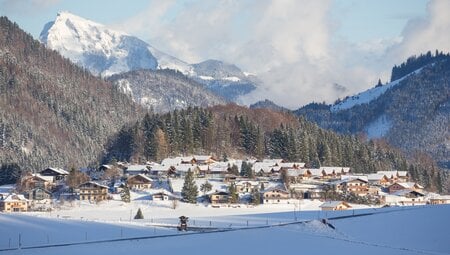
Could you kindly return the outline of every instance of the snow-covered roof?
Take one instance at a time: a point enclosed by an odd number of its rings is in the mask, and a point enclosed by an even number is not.
[[[255,163],[252,167],[252,169],[256,172],[264,171],[262,172],[267,173],[268,173],[272,171],[278,171],[282,168],[280,166],[276,166],[271,163],[261,162],[255,162]]]
[[[176,157],[172,158],[166,158],[162,160],[161,165],[166,166],[171,166],[175,167],[181,164],[183,163],[181,162],[187,162],[191,160],[193,158],[191,157]]]
[[[351,170],[350,169],[349,167],[335,167],[331,166],[333,167],[320,167],[320,170],[324,171],[327,175],[332,174],[333,172],[337,174],[340,173],[347,173]]]
[[[44,171],[48,169],[57,173],[61,175],[68,175],[69,173],[69,172],[60,168],[49,167],[43,170]]]
[[[278,190],[279,191],[283,192],[284,193],[290,193],[287,190],[286,186],[282,185],[275,185],[277,186],[273,186],[268,188],[263,191],[263,193],[274,191]]]
[[[209,170],[211,173],[221,173],[226,172],[228,171],[228,167],[221,167],[213,166],[215,167],[210,167]]]
[[[358,179],[365,182],[368,182],[368,176],[366,175],[343,175],[342,177],[341,175],[341,180],[346,180],[347,182],[349,181]]]
[[[415,193],[419,195],[420,196],[424,196],[425,194],[421,192],[416,191],[414,190],[406,189],[404,190],[400,190],[393,193],[390,195],[399,196],[404,196],[410,193]]]
[[[414,182],[397,182],[396,184],[400,185],[405,188],[408,189],[412,189],[416,187],[420,189],[424,189],[422,188],[424,187],[419,184]]]
[[[146,171],[148,170],[147,166],[145,165],[131,165],[125,170],[128,172]]]
[[[287,176],[290,177],[297,177],[297,176],[306,174],[309,170],[307,169],[299,169],[291,168],[286,171]]]
[[[53,182],[53,177],[51,176],[45,176],[38,174],[33,174],[33,176],[48,182]]]
[[[322,170],[320,169],[307,169],[311,174],[313,176],[322,176]]]
[[[147,176],[143,174],[139,174],[131,177],[129,177],[129,179],[133,178],[137,178],[138,176],[149,182],[152,182],[153,180]]]
[[[346,205],[348,207],[352,207],[349,204],[343,201],[328,201],[326,202],[325,202],[321,205],[318,207],[323,208],[333,208],[338,206],[342,204]]]
[[[367,175],[367,179],[370,181],[378,181],[385,177],[385,176],[387,177],[386,175],[382,174],[374,173],[376,174],[369,174]]]
[[[255,181],[240,181],[235,184],[237,185],[245,185],[247,183],[253,186],[255,186],[259,185],[259,182]]]
[[[102,188],[106,188],[108,189],[109,187],[105,185],[100,184],[96,182],[90,181],[84,183],[79,185],[79,187],[83,187],[84,185],[91,184],[95,186],[102,187]]]
[[[291,168],[296,167],[303,168],[305,165],[305,163],[301,162],[285,162],[277,164],[281,167],[286,168]]]
[[[197,165],[187,164],[181,164],[175,167],[175,168],[177,172],[186,172],[190,169],[192,172],[195,168],[199,168],[198,167]]]
[[[394,176],[403,177],[407,177],[408,175],[407,171],[398,171],[394,170],[392,171],[378,171],[377,174],[381,174],[385,175],[389,178],[396,177]]]
[[[283,162],[283,159],[263,159],[263,162],[261,163],[266,163],[271,164],[273,165],[278,164]]]
[[[9,194],[5,197],[4,198],[2,201],[7,202],[24,201],[28,201],[24,196],[19,194],[18,194],[13,193]]]
[[[212,156],[208,155],[194,155],[193,158],[198,161],[204,161],[208,160],[212,158]]]

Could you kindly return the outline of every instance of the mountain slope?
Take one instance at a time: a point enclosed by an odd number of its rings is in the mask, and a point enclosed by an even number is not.
[[[160,51],[138,38],[119,31],[115,31],[95,22],[77,16],[67,12],[60,12],[55,21],[45,25],[39,39],[50,48],[56,50],[77,64],[86,68],[96,75],[109,76],[135,70],[148,69],[152,70],[163,69],[169,69],[178,71],[204,85],[208,89],[220,96],[232,101],[237,100],[240,95],[244,95],[254,90],[257,83],[256,77],[246,75],[236,66],[226,64],[220,61],[212,60],[192,65]]]
[[[130,95],[134,101],[142,105],[159,113],[171,111],[177,109],[187,108],[189,106],[196,106],[205,107],[220,104],[226,104],[225,100],[206,90],[199,84],[178,72],[166,69],[167,70],[155,70],[157,71],[147,70],[132,71],[125,73],[111,76],[109,79],[125,93]]]
[[[311,104],[297,110],[296,114],[305,116],[309,120],[316,122],[322,127],[340,132],[353,134],[364,133],[370,138],[384,138],[391,144],[396,146],[411,154],[417,151],[425,152],[433,157],[443,167],[450,168],[450,132],[448,128],[450,124],[450,56],[438,55],[436,62],[423,66],[419,66],[411,73],[381,87],[376,87],[344,100],[333,105]],[[400,72],[397,68],[395,72]]]
[[[49,50],[6,18],[1,16],[0,21],[0,153],[0,163],[14,162],[28,170],[40,170],[44,167],[51,166],[60,167],[85,166],[98,158],[104,148],[104,144],[108,137],[117,131],[123,124],[135,120],[143,110],[127,97],[118,91],[114,86],[95,77],[85,70],[76,66],[53,51]]]
[[[210,90],[232,102],[238,102],[239,97],[249,93],[256,89],[256,86],[259,82],[256,76],[244,73],[237,66],[216,60],[207,60],[197,64],[193,64],[194,71],[196,75],[194,78],[199,82],[205,85]]]

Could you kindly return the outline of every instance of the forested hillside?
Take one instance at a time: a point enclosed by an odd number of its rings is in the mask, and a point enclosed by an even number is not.
[[[36,171],[49,166],[61,167],[78,166],[85,166],[98,159],[104,148],[104,144],[108,137],[118,130],[123,124],[136,119],[141,111],[127,96],[117,90],[112,85],[93,76],[87,71],[74,65],[54,51],[46,49],[43,45],[34,39],[5,17],[0,17],[0,164],[6,166],[10,164],[18,164],[21,169]]]
[[[261,159],[265,157],[280,158],[291,161],[299,161],[306,162],[308,167],[329,166],[351,166],[354,172],[368,173],[383,170],[398,170],[409,171],[414,179],[424,184],[427,188],[440,190],[448,185],[446,177],[437,168],[434,164],[425,158],[417,161],[407,161],[400,151],[393,149],[383,142],[372,142],[366,143],[353,136],[338,135],[331,131],[324,130],[302,118],[298,118],[291,114],[264,109],[250,109],[234,105],[216,106],[208,109],[194,108],[179,111],[175,111],[162,115],[148,115],[133,125],[124,127],[115,138],[111,139],[104,161],[121,160],[136,162],[144,162],[150,160],[159,161],[168,156],[207,153],[214,153],[218,158],[254,156]]]
[[[410,74],[397,81],[395,86],[391,87],[378,97],[366,103],[358,104],[348,108],[334,109],[331,105],[319,104],[311,104],[297,110],[296,114],[300,115],[324,128],[347,134],[362,134],[374,139],[384,139],[390,144],[400,148],[412,158],[418,152],[428,154],[443,168],[450,169],[450,153],[449,149],[450,139],[450,56],[440,53],[433,56],[429,53],[418,57],[411,58],[406,62],[393,68],[392,77],[397,78],[401,75]],[[344,104],[346,100],[358,100],[357,95],[334,105]],[[411,75],[411,71],[417,71]]]
[[[120,74],[114,75],[108,79],[121,89],[125,94],[129,94],[135,102],[140,104],[147,108],[159,113],[172,111],[172,110],[185,108],[189,106],[197,106],[206,107],[219,104],[225,104],[225,99],[214,94],[192,79],[175,70],[165,69],[163,70],[144,70],[132,71]]]

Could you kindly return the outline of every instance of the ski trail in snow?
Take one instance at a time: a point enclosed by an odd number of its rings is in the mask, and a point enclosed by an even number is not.
[[[335,240],[364,245],[368,246],[377,247],[416,253],[416,254],[439,255],[444,255],[449,253],[444,253],[433,251],[402,247],[397,247],[385,244],[374,243],[356,239],[336,229],[333,229],[325,225],[321,222],[316,220],[304,224],[293,227],[291,226],[279,226],[284,227],[286,231],[305,234],[312,236],[320,237]]]

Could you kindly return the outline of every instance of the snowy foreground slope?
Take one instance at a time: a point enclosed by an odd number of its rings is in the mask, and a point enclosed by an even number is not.
[[[321,223],[317,218],[334,217],[333,213],[315,212],[296,212],[298,219],[313,219],[305,223],[276,226],[277,222],[293,221],[293,212],[235,216],[224,216],[218,217],[225,222],[251,221],[260,223],[249,224],[249,229],[238,227],[231,231],[204,233],[188,232],[179,234],[175,230],[148,226],[135,226],[128,224],[110,224],[62,219],[50,219],[32,216],[0,214],[0,249],[8,248],[10,238],[12,247],[17,247],[20,233],[23,250],[0,251],[1,254],[119,254],[216,254],[281,254],[285,253],[310,254],[450,254],[449,236],[450,232],[450,206],[441,206],[405,208],[376,209],[340,212],[336,214],[352,215],[362,213],[375,213],[370,215],[328,221],[336,227],[335,230]],[[74,245],[68,246],[26,249],[30,246],[49,243],[53,244],[64,243],[125,238],[138,236],[151,238]],[[273,226],[260,228],[254,228],[267,224]]]

